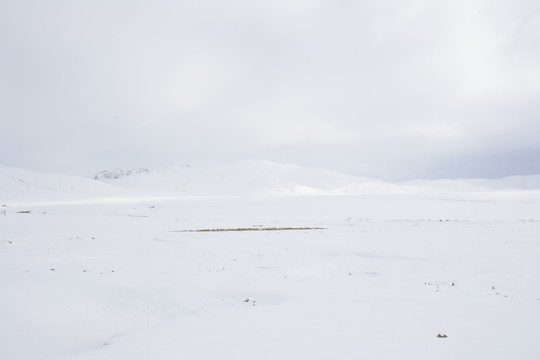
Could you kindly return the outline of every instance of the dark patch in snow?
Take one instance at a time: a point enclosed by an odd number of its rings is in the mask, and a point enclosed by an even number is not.
[[[106,170],[102,171],[94,175],[94,180],[111,179],[116,179],[127,176],[144,173],[149,173],[150,171],[149,169],[143,168],[137,168],[139,169],[126,170],[118,169],[110,170],[112,171]]]

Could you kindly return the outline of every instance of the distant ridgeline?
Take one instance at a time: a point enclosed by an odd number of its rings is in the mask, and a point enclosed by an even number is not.
[[[112,171],[106,170],[102,171],[96,174],[95,173],[94,179],[96,180],[107,179],[116,179],[127,176],[143,173],[149,173],[150,171],[149,169],[143,168],[137,168],[139,169],[126,170],[118,169],[110,170]]]

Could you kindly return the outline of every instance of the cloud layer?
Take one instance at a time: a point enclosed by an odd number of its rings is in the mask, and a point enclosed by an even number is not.
[[[536,1],[457,1],[439,4],[431,1],[318,1],[296,0],[261,2],[240,0],[226,1],[160,1],[3,1],[0,5],[0,45],[4,54],[0,60],[0,163],[43,170],[88,174],[103,168],[140,166],[159,167],[175,161],[202,165],[248,159],[263,159],[329,168],[395,180],[422,177],[499,176],[540,172],[540,7]]]

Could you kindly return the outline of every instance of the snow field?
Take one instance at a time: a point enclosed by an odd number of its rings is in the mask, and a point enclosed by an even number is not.
[[[443,359],[537,359],[540,352],[540,262],[540,194],[534,190],[509,192],[396,194],[328,196],[161,197],[103,199],[98,202],[6,203],[0,216],[0,320],[0,359],[250,359],[359,359],[416,359],[437,357]],[[199,233],[173,232],[179,230],[210,228],[234,228],[256,226],[281,227],[324,227],[324,230]]]

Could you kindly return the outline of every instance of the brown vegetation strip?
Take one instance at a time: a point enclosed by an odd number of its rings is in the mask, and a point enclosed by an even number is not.
[[[327,228],[319,227],[259,227],[257,228],[221,228],[205,229],[183,230],[174,230],[169,232],[230,232],[251,231],[281,231],[304,230],[323,230]]]

